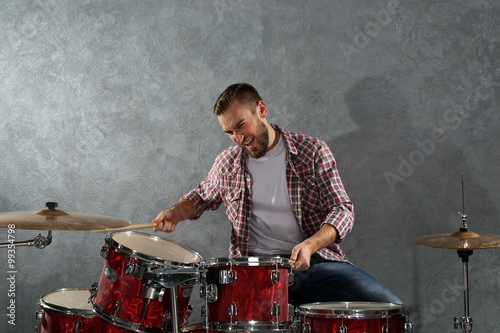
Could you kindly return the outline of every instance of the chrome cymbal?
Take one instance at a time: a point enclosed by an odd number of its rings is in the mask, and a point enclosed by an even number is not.
[[[412,243],[425,246],[439,248],[443,248],[461,250],[466,250],[483,249],[500,247],[500,236],[496,235],[482,235],[469,231],[461,231],[450,234],[439,234],[420,237],[412,239]]]
[[[49,209],[45,209],[37,211],[5,212],[0,214],[0,228],[7,228],[11,225],[15,225],[15,229],[40,230],[64,230],[68,231],[87,230],[96,230],[112,228],[118,228],[127,226],[132,223],[128,220],[112,217],[93,214],[66,212],[55,209],[57,203],[48,203]]]

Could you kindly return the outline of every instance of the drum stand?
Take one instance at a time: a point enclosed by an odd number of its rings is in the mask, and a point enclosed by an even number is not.
[[[178,294],[177,291],[177,287],[171,287],[169,288],[168,288],[170,292],[171,310],[172,314],[171,318],[172,322],[172,333],[180,333],[181,329],[179,321],[179,316],[178,312],[177,299]]]
[[[181,326],[179,318],[178,303],[178,294],[177,287],[182,284],[191,283],[196,283],[199,278],[198,273],[192,269],[174,269],[159,269],[147,270],[144,274],[144,278],[147,280],[153,281],[169,289],[170,293],[172,329],[172,333],[181,333]]]

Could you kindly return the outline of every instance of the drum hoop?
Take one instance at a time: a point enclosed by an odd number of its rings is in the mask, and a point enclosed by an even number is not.
[[[391,303],[369,302],[363,302],[361,303],[369,305],[372,304],[385,304],[392,307],[389,309],[366,309],[362,310],[358,309],[325,309],[311,308],[312,305],[317,305],[321,304],[326,305],[338,304],[340,303],[344,304],[349,303],[355,304],[357,302],[318,302],[314,303],[310,303],[299,306],[297,310],[297,314],[314,318],[336,318],[359,319],[368,319],[405,316],[405,306],[401,304]]]
[[[228,322],[217,321],[213,321],[208,323],[208,329],[217,331],[221,330],[228,331],[239,330],[237,331],[243,330],[247,331],[258,330],[266,330],[264,331],[272,330],[272,332],[279,332],[279,330],[288,330],[290,326],[290,322],[287,321],[276,324],[276,322],[266,321],[236,321],[232,323]]]
[[[94,303],[93,299],[90,299],[90,303],[93,310],[99,317],[112,324],[123,328],[137,332],[154,332],[158,330],[158,328],[140,323],[133,322],[119,318],[109,314],[101,309]]]
[[[181,244],[166,240],[160,237],[144,233],[137,232],[131,231],[122,231],[120,232],[113,232],[106,240],[116,251],[129,256],[132,258],[147,262],[152,264],[163,265],[170,267],[197,267],[201,265],[202,259],[201,255],[195,251]],[[112,237],[116,234],[137,234],[151,238],[155,240],[159,240],[168,243],[178,246],[188,251],[195,256],[200,259],[198,262],[188,263],[175,261],[142,253],[121,244]]]
[[[215,258],[211,258],[206,261],[205,266],[208,267],[218,267],[231,265],[238,266],[268,266],[277,265],[281,266],[285,268],[292,268],[293,264],[289,262],[289,259],[281,257],[255,257],[250,256],[246,257],[234,257],[226,258],[228,257]]]
[[[39,302],[40,307],[44,309],[50,310],[56,313],[67,316],[78,316],[86,318],[91,318],[96,316],[92,310],[93,309],[83,309],[66,307],[48,302],[48,301],[44,300],[44,297],[57,292],[74,291],[88,291],[88,297],[90,298],[90,288],[62,288],[60,289],[52,290],[44,293],[41,298]]]

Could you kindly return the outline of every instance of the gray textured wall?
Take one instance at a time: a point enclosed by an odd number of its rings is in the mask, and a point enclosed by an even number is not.
[[[409,242],[413,237],[457,231],[461,207],[460,176],[465,174],[466,208],[472,232],[499,234],[500,182],[497,169],[500,162],[498,96],[500,84],[500,6],[497,0],[255,1],[2,1],[0,6],[0,211],[32,211],[44,208],[45,201],[58,201],[60,210],[118,216],[136,223],[147,223],[204,177],[217,153],[231,144],[211,111],[215,98],[228,84],[245,81],[256,85],[269,107],[271,120],[287,129],[320,137],[329,143],[338,161],[340,172],[356,210],[355,229],[342,246],[351,260],[391,288],[412,310],[416,332],[453,332],[452,317],[463,315],[462,266],[455,251],[420,247]],[[99,254],[105,234],[55,231],[53,244],[43,250],[19,246],[16,251],[16,327],[7,324],[7,282],[0,284],[0,332],[33,332],[39,295],[55,288],[88,287],[99,278],[104,263]],[[475,251],[470,263],[471,313],[477,333],[499,331],[499,248]],[[204,215],[199,221],[182,223],[175,233],[161,236],[197,250],[205,258],[226,256],[229,227],[222,210]],[[17,229],[17,240],[32,239],[38,232]],[[7,271],[5,250],[3,254],[0,269]],[[200,304],[196,293],[192,303]]]

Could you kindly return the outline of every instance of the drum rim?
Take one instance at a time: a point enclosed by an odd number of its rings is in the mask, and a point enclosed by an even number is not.
[[[277,264],[286,268],[292,268],[293,264],[289,262],[289,259],[277,256],[273,257],[247,256],[241,257],[224,257],[210,258],[205,261],[205,267],[218,267],[230,265],[239,266],[269,266]]]
[[[101,309],[94,301],[93,299],[90,299],[90,303],[94,313],[107,322],[122,328],[133,331],[138,332],[151,332],[152,330],[156,330],[159,328],[152,326],[141,323],[134,322],[117,317],[110,314]]]
[[[405,316],[405,306],[401,304],[386,302],[359,302],[349,301],[347,302],[316,302],[303,304],[297,307],[297,314],[304,316],[308,316],[316,318],[339,318],[343,317],[349,319],[367,319],[391,317]],[[356,304],[361,303],[368,305],[383,304],[389,305],[390,309],[349,309],[315,308],[311,308],[312,305],[327,305],[350,304]]]
[[[106,240],[115,250],[119,252],[127,255],[133,258],[148,262],[153,264],[168,265],[174,267],[197,267],[201,265],[203,258],[199,253],[181,244],[173,242],[157,236],[145,233],[132,231],[118,231],[112,233]],[[119,234],[124,234],[145,236],[153,239],[156,241],[162,241],[171,244],[173,244],[186,250],[197,257],[200,261],[190,263],[180,262],[150,255],[137,251],[119,243],[118,241],[113,238],[113,236]]]
[[[291,321],[286,321],[277,323],[273,321],[236,321],[232,322],[218,321],[209,321],[207,326],[209,330],[213,330],[217,331],[224,330],[228,330],[231,332],[234,330],[263,330],[279,330],[286,329],[290,328]]]
[[[48,291],[42,294],[41,299],[40,297],[39,304],[40,308],[50,310],[56,313],[67,316],[81,316],[87,318],[95,317],[95,314],[90,306],[89,309],[85,309],[66,307],[48,302],[48,301],[44,300],[44,297],[57,292],[78,291],[88,291],[88,298],[92,297],[91,296],[89,288],[59,288],[61,289],[56,289]]]
[[[213,330],[215,329],[208,327],[207,328],[205,323],[194,323],[196,324],[191,324],[182,328],[182,333],[195,332],[204,332],[217,333],[221,332],[224,333],[231,332],[235,332],[234,330],[225,328],[217,329]],[[286,322],[286,324],[283,324],[281,328],[276,328],[275,326],[265,329],[265,331],[261,331],[259,328],[256,332],[263,332],[284,333],[290,333],[290,328],[293,324],[290,322]],[[252,327],[247,327],[242,329],[252,330],[256,327],[254,326]],[[234,329],[234,326],[230,327]],[[239,330],[241,329],[235,328]]]

